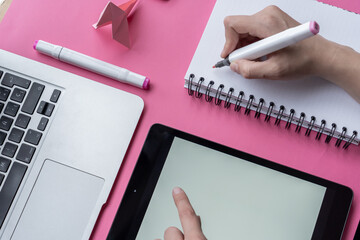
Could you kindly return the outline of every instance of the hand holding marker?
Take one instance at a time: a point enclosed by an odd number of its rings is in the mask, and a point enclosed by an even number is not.
[[[252,60],[262,57],[296,43],[300,41],[315,35],[319,32],[319,25],[315,21],[311,21],[296,27],[290,28],[286,30],[271,36],[263,39],[251,44],[238,49],[229,54],[229,56],[223,60],[215,64],[212,68],[220,68],[226,66],[230,66],[230,63],[239,59],[243,59]]]
[[[108,63],[74,51],[66,48],[48,43],[44,41],[39,40],[34,43],[34,49],[41,53],[52,57],[56,59],[85,69],[99,74],[113,79],[118,81],[130,84],[146,90],[149,89],[150,79],[146,77],[117,66]]]

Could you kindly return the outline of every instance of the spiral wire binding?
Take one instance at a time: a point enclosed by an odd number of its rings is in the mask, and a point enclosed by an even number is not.
[[[236,112],[240,112],[242,102],[245,95],[243,91],[239,91],[238,97],[233,97],[234,89],[230,88],[226,95],[223,93],[224,85],[220,83],[215,95],[215,104],[220,105],[222,101],[221,96],[225,97],[224,104],[224,108],[228,109],[231,105],[231,99],[235,98],[234,111]],[[194,84],[192,80],[196,79],[194,74],[190,74],[188,82],[188,93],[191,97],[195,94],[195,98],[201,98],[203,94],[199,91],[202,89],[204,78],[200,77],[198,82]],[[259,119],[265,102],[264,98],[260,98],[258,104],[253,104],[255,99],[254,95],[250,95],[247,101],[244,114],[249,115],[252,107],[256,107],[255,112],[255,118]],[[215,82],[211,80],[208,84],[205,91],[205,100],[210,103],[214,97],[210,95],[213,86]],[[306,114],[301,111],[300,117],[297,121],[295,132],[300,133],[300,131],[303,126]],[[339,147],[344,140],[345,142],[346,136],[347,128],[343,127],[341,132],[334,146]],[[275,104],[274,102],[270,102],[265,117],[264,121],[269,122],[274,110]],[[325,143],[329,143],[334,136],[336,131],[337,125],[332,123],[330,132],[326,135]],[[326,124],[326,120],[321,120],[321,124],[316,135],[315,139],[320,140],[323,133],[325,132]],[[316,118],[312,115],[304,136],[309,136],[315,125]],[[285,107],[281,105],[277,114],[275,122],[275,125],[279,125],[284,115]],[[352,136],[343,144],[343,149],[347,149],[352,143],[358,135],[358,131],[353,131]],[[285,128],[289,129],[294,120],[295,110],[291,108]],[[193,90],[193,86],[195,86],[195,90]]]
[[[246,108],[244,113],[245,115],[249,115],[251,108],[254,98],[253,94],[252,96],[251,94],[249,97],[249,100],[248,100]]]
[[[321,120],[321,124],[318,132],[315,139],[317,140],[321,140],[320,139],[325,128],[326,122],[325,120]]]
[[[349,140],[343,145],[343,149],[347,149],[354,140],[356,137],[358,133],[356,132],[358,131],[353,131],[353,134]]]
[[[205,95],[205,99],[207,102],[211,102],[213,98],[214,97],[210,96],[210,92],[211,88],[214,84],[214,81],[210,81],[206,89]]]
[[[342,132],[340,136],[337,140],[335,146],[338,147],[339,147],[341,143],[345,137],[347,130],[347,129],[348,128],[344,127],[342,128]]]
[[[222,101],[220,97],[222,93],[222,91],[224,87],[224,85],[222,84],[220,84],[217,90],[215,97],[215,103],[216,105],[220,105]]]
[[[203,76],[202,78],[201,76],[198,82],[197,86],[195,90],[195,97],[197,98],[201,98],[203,94],[200,92],[201,86],[204,80]]]
[[[300,133],[301,128],[303,124],[303,122],[305,118],[305,113],[301,112],[299,121],[298,122],[297,126],[295,130],[295,132]]]
[[[305,136],[310,136],[310,134],[314,126],[316,118],[313,116],[311,116],[311,120],[305,133]]]
[[[269,122],[273,109],[275,105],[274,102],[270,102],[269,105],[269,107],[266,114],[264,121]]]
[[[234,111],[239,112],[241,108],[241,104],[244,94],[244,92],[242,91],[240,91],[238,96],[234,107]]]
[[[224,108],[228,109],[231,105],[230,101],[232,96],[232,94],[234,91],[234,89],[232,88],[230,88],[226,96],[226,98],[224,102]]]
[[[277,127],[280,123],[281,119],[283,116],[285,108],[282,104],[280,107],[280,110],[276,118],[274,125],[277,125]]]
[[[332,128],[329,135],[326,137],[325,143],[329,143],[334,135],[335,131],[337,127],[338,126],[334,123],[332,123]]]
[[[253,117],[258,118],[259,118],[261,113],[262,108],[264,103],[264,99],[262,98],[260,98],[256,111],[255,116]]]
[[[190,74],[189,81],[188,89],[188,93],[191,97],[193,95],[194,91],[193,89],[192,91],[193,78],[194,80],[195,76],[194,74]]]
[[[295,112],[294,108],[293,110],[292,108],[290,111],[290,114],[285,127],[287,129],[289,129],[291,125]]]

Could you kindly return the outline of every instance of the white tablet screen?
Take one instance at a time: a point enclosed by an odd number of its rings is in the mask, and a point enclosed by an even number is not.
[[[172,198],[172,189],[177,186],[181,187],[187,194],[197,214],[201,216],[203,232],[208,239],[271,240],[302,240],[311,238],[325,193],[325,187],[255,164],[191,142],[175,137],[152,197],[137,236],[136,240],[163,238],[163,233],[168,226],[175,226],[181,229],[178,213]]]

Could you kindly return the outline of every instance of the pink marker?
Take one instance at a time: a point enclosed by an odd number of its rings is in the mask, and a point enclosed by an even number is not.
[[[225,66],[229,66],[231,62],[241,59],[253,60],[262,57],[286,47],[293,44],[315,35],[319,33],[319,25],[315,21],[311,21],[301,25],[288,29],[284,31],[263,39],[238,49],[229,54],[229,56],[223,60],[215,64],[212,68],[220,68]]]
[[[91,57],[74,51],[66,48],[48,43],[44,41],[39,40],[34,43],[33,48],[39,52],[69,64],[77,66],[96,73],[113,79],[122,82],[127,83],[132,85],[146,90],[149,89],[150,83],[150,79],[146,77],[128,70],[105,62]]]

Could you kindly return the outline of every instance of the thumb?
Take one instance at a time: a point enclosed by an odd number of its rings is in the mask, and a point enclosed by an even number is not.
[[[244,77],[244,78],[251,79],[275,79],[279,77],[278,64],[270,59],[263,61],[254,61],[243,59],[233,61],[230,65],[231,70],[238,73]]]

